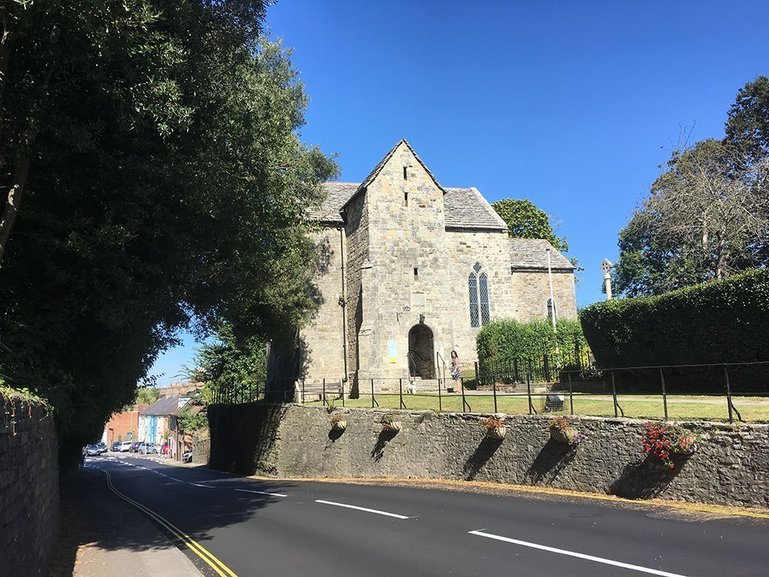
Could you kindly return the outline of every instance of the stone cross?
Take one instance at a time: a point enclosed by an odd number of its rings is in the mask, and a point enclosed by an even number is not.
[[[614,265],[609,260],[605,258],[602,262],[601,267],[603,272],[603,276],[604,284],[607,300],[611,300],[612,298],[611,279],[610,272]]]

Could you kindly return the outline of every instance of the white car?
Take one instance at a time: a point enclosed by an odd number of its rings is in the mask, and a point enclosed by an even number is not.
[[[132,445],[132,441],[125,441],[121,443],[120,448],[120,452],[129,452]]]

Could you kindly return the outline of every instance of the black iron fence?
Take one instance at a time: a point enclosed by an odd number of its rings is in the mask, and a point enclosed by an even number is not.
[[[561,371],[570,371],[585,378],[593,371],[594,364],[589,349],[577,341],[571,346],[563,349],[545,350],[538,354],[501,361],[488,360],[476,363],[475,368],[476,381],[480,385],[504,384],[513,385],[526,383],[527,379],[531,382],[540,383],[553,383],[562,379]]]
[[[599,368],[582,362],[561,366],[544,360],[538,366],[534,361],[522,363],[503,374],[480,371],[466,372],[458,384],[443,377],[424,379],[417,377],[361,379],[349,382],[334,378],[278,382],[271,383],[266,396],[263,389],[234,388],[218,390],[215,402],[235,403],[261,401],[276,402],[299,402],[324,406],[343,406],[465,413],[489,413],[524,414],[553,413],[659,419],[769,422],[769,362]]]

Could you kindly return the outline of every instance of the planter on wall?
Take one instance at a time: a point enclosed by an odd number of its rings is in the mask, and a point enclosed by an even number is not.
[[[552,440],[562,443],[568,444],[572,444],[577,436],[578,432],[576,429],[571,428],[564,430],[557,428],[550,428],[550,435]]]
[[[488,428],[486,435],[488,438],[501,440],[505,438],[506,434],[506,427],[502,426],[503,427],[492,428]]]
[[[345,420],[340,420],[336,421],[333,421],[331,426],[332,430],[337,431],[342,431],[346,430],[347,426],[347,421]]]
[[[400,421],[394,421],[387,423],[383,423],[382,431],[384,432],[396,433],[402,430],[402,425]]]

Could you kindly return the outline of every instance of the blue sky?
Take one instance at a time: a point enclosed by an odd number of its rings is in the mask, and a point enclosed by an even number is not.
[[[301,139],[337,155],[343,181],[361,181],[400,138],[406,138],[441,183],[447,186],[476,186],[490,202],[504,198],[528,198],[547,213],[584,268],[576,288],[580,308],[602,299],[600,264],[604,257],[616,261],[618,236],[676,146],[710,137],[722,138],[725,117],[738,89],[759,75],[769,75],[769,1],[582,1],[476,2],[393,0],[388,2],[284,0],[268,9],[267,33],[293,50],[292,60],[310,97]],[[166,374],[158,382],[167,383],[192,356],[193,338],[184,336],[185,345],[162,356],[152,372]]]

